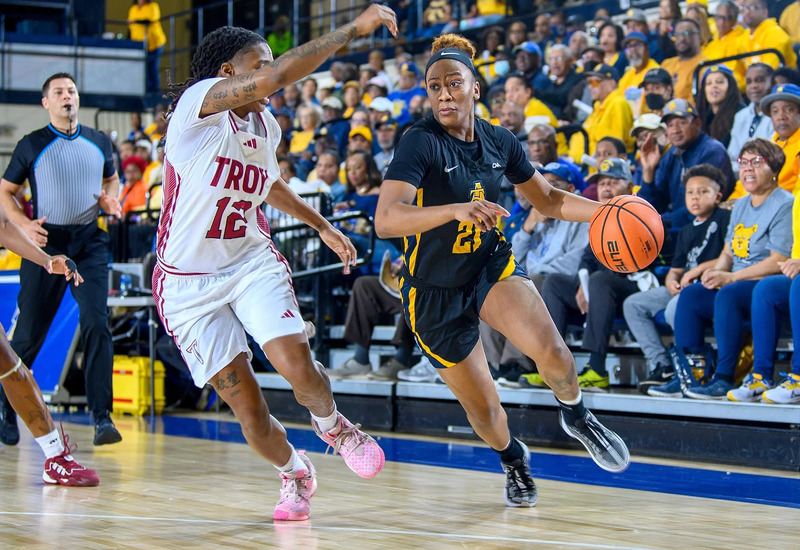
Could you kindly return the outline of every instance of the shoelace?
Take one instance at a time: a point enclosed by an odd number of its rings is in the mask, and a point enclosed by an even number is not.
[[[64,447],[64,452],[59,456],[65,457],[69,456],[71,458],[72,452],[77,451],[78,447],[77,443],[73,444],[73,446],[70,446],[69,441],[69,435],[64,432],[63,425],[63,421],[59,419],[59,428],[61,435],[62,440]]]
[[[332,446],[334,454],[339,453],[341,447],[344,443],[344,439],[349,436],[354,437],[357,443],[350,451],[354,451],[365,442],[366,437],[357,433],[361,426],[360,424],[356,424],[350,427],[343,427],[340,432],[336,435],[332,445],[329,445],[328,449],[326,449],[326,454]]]
[[[507,472],[507,478],[517,489],[521,496],[526,496],[535,493],[535,486],[530,478],[524,470],[524,465],[510,468]]]
[[[794,385],[800,383],[800,376],[790,373],[784,372],[780,372],[780,375],[787,378],[780,384],[788,389],[789,389]]]

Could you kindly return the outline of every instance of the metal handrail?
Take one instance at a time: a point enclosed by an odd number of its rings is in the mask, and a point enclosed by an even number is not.
[[[711,66],[715,66],[730,61],[738,60],[765,54],[773,54],[777,56],[781,66],[785,66],[785,59],[783,55],[778,49],[771,48],[761,50],[728,56],[720,58],[707,60],[699,64],[695,69],[693,73],[692,90],[692,94],[693,98],[697,94],[698,76],[702,69]]]

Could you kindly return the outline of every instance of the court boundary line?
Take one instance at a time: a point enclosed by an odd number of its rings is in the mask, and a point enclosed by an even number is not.
[[[623,546],[523,538],[458,534],[459,533],[440,533],[425,531],[390,529],[374,529],[351,527],[316,526],[309,522],[287,522],[283,523],[230,521],[190,518],[180,518],[137,516],[126,516],[91,514],[78,514],[43,512],[22,512],[0,511],[0,516],[53,517],[84,519],[115,520],[149,522],[161,522],[220,525],[269,528],[274,530],[276,526],[284,528],[298,529],[309,525],[312,531],[351,532],[438,538],[452,538],[479,541],[495,541],[567,546],[579,548],[591,548],[601,550],[648,550],[648,547],[636,546]]]

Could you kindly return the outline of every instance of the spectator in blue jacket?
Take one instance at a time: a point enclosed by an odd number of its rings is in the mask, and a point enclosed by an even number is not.
[[[725,187],[722,191],[724,200],[729,196],[733,188],[735,181],[726,149],[721,143],[710,137],[701,130],[701,121],[694,106],[682,99],[672,99],[665,108],[661,119],[666,125],[667,138],[672,146],[663,154],[653,138],[648,138],[640,149],[640,161],[642,169],[642,185],[638,195],[652,204],[661,214],[666,227],[672,232],[678,233],[682,227],[691,221],[692,217],[685,206],[685,188],[681,181],[685,170],[702,163],[707,163],[720,168],[726,177]]]

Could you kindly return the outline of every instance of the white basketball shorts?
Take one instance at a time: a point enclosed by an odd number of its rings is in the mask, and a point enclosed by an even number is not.
[[[167,273],[158,263],[153,274],[153,291],[158,311],[166,330],[174,339],[198,387],[202,387],[242,352],[248,353],[248,360],[253,359],[247,345],[246,332],[261,346],[275,338],[304,332],[304,325],[293,290],[289,267],[284,258],[272,247],[268,252],[261,254],[229,272],[213,275],[181,275]]]

